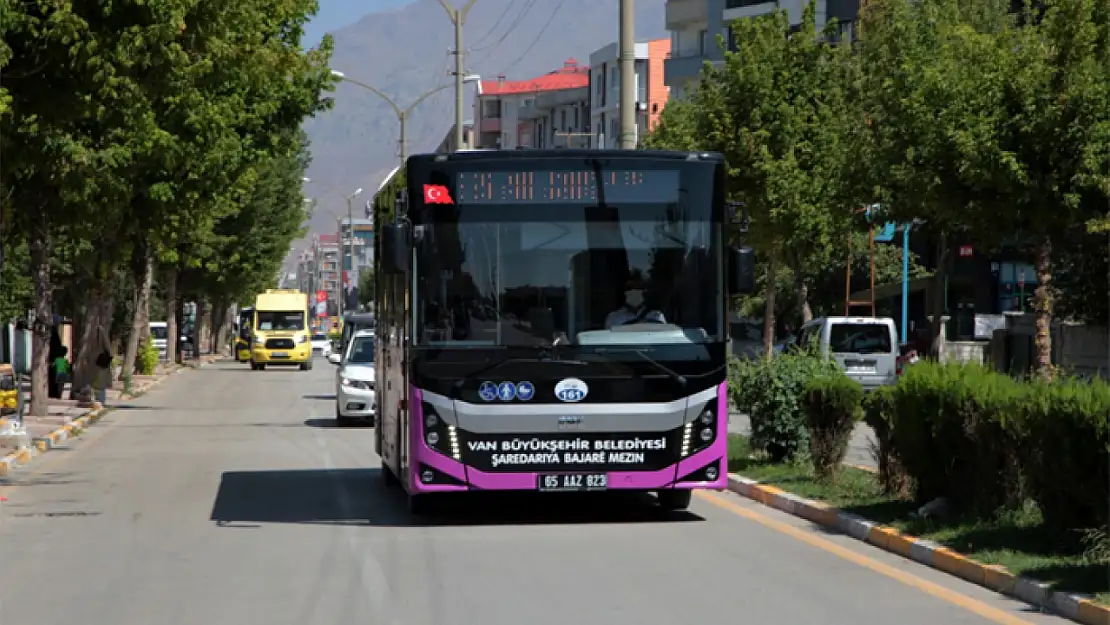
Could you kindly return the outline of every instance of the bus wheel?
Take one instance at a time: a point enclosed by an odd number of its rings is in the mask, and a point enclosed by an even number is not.
[[[419,516],[430,514],[432,510],[432,505],[433,501],[430,494],[410,494],[408,497],[408,509],[411,514]]]
[[[255,371],[259,370],[259,367],[257,363],[256,364],[253,360],[249,363],[250,365],[250,370]]]
[[[306,371],[312,369],[311,364],[310,362],[300,363],[300,370],[302,371]]]
[[[381,472],[383,481],[387,487],[394,488],[400,486],[400,481],[392,470],[383,459],[381,462]]]
[[[684,489],[670,489],[658,491],[657,496],[658,502],[661,508],[670,511],[675,511],[684,510],[688,508],[692,500],[692,490]]]

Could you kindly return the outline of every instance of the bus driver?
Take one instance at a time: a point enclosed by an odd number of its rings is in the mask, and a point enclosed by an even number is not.
[[[628,325],[642,323],[666,323],[664,315],[659,311],[646,307],[644,303],[646,288],[646,283],[638,271],[633,271],[625,284],[625,304],[608,315],[605,325],[606,329],[610,329],[616,326]]]

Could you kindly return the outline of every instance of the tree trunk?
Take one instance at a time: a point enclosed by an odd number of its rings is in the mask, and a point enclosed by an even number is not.
[[[1051,265],[1052,247],[1051,242],[1046,236],[1036,248],[1034,261],[1037,285],[1034,295],[1035,325],[1035,373],[1046,379],[1053,378],[1052,363],[1052,346],[1051,325],[1053,320],[1054,300],[1052,290],[1052,276]]]
[[[105,295],[109,290],[98,277],[94,276],[86,292],[80,318],[80,330],[75,326],[76,355],[73,361],[73,378],[71,386],[71,398],[78,399],[86,388],[91,388],[96,374],[95,360],[99,352],[98,324],[104,321]]]
[[[213,308],[213,326],[215,329],[213,333],[213,339],[210,346],[210,352],[214,354],[221,353],[223,348],[223,342],[226,336],[226,327],[228,306],[221,299]]]
[[[764,356],[767,360],[772,358],[775,339],[775,331],[777,284],[776,277],[778,266],[776,253],[772,252],[768,261],[765,291],[765,308],[763,334],[764,348]]]
[[[167,363],[173,364],[179,362],[179,338],[180,334],[178,322],[178,316],[174,311],[180,309],[177,292],[178,278],[176,269],[171,269],[166,272],[164,288],[165,292],[165,299],[167,334]]]
[[[796,294],[801,311],[802,320],[802,324],[807,323],[813,319],[813,314],[808,297],[808,287],[799,269],[795,267],[794,271],[795,288]]]
[[[194,330],[194,358],[199,359],[202,350],[201,349],[207,342],[207,336],[210,325],[209,312],[210,314],[210,307],[207,301],[203,298],[198,298],[196,302],[196,318]]]
[[[53,321],[52,288],[50,261],[50,241],[45,218],[39,218],[34,225],[30,242],[30,267],[33,283],[35,320],[33,325],[32,342],[31,401],[28,415],[45,416],[49,415],[48,379],[50,363],[48,359]]]
[[[136,368],[136,359],[143,328],[149,326],[149,320],[147,316],[149,308],[149,299],[153,278],[153,257],[144,247],[137,252],[134,292],[132,298],[132,322],[120,372],[120,379],[130,379]]]
[[[934,296],[931,303],[931,326],[930,357],[937,361],[941,360],[944,349],[944,342],[941,338],[941,332],[945,305],[946,293],[947,261],[949,252],[946,235],[943,231],[940,235],[937,250],[937,267],[934,277]]]

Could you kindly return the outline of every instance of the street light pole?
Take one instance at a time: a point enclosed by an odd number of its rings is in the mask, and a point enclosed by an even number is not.
[[[344,267],[344,278],[343,282],[348,285],[348,293],[354,286],[348,283],[348,278],[353,276],[356,272],[356,264],[354,240],[353,220],[352,201],[362,193],[363,189],[359,187],[355,192],[346,198],[348,211],[348,246],[351,268],[350,277]]]
[[[464,68],[463,27],[466,17],[477,0],[469,0],[462,8],[456,9],[445,0],[438,0],[447,12],[454,26],[455,44],[455,105],[455,151],[462,149],[464,138],[463,127],[464,117],[463,113],[464,103],[463,87],[465,72]]]
[[[620,111],[620,136],[619,148],[624,149],[636,149],[636,83],[635,60],[634,18],[634,0],[620,0],[619,10],[620,18],[619,41],[620,95],[619,101]]]
[[[406,108],[402,108],[389,96],[375,87],[347,77],[343,72],[332,70],[331,74],[340,79],[366,89],[378,96],[391,106],[399,121],[400,127],[400,143],[401,165],[403,166],[407,158],[407,122],[415,108],[431,96],[452,86],[451,84],[442,85],[431,90],[420,96]],[[476,82],[481,78],[476,75],[467,75],[461,81],[465,83]]]

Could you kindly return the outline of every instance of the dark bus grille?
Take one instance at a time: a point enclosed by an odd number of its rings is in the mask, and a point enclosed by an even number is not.
[[[295,345],[294,341],[292,339],[284,338],[275,338],[266,340],[265,347],[268,349],[293,349]]]

